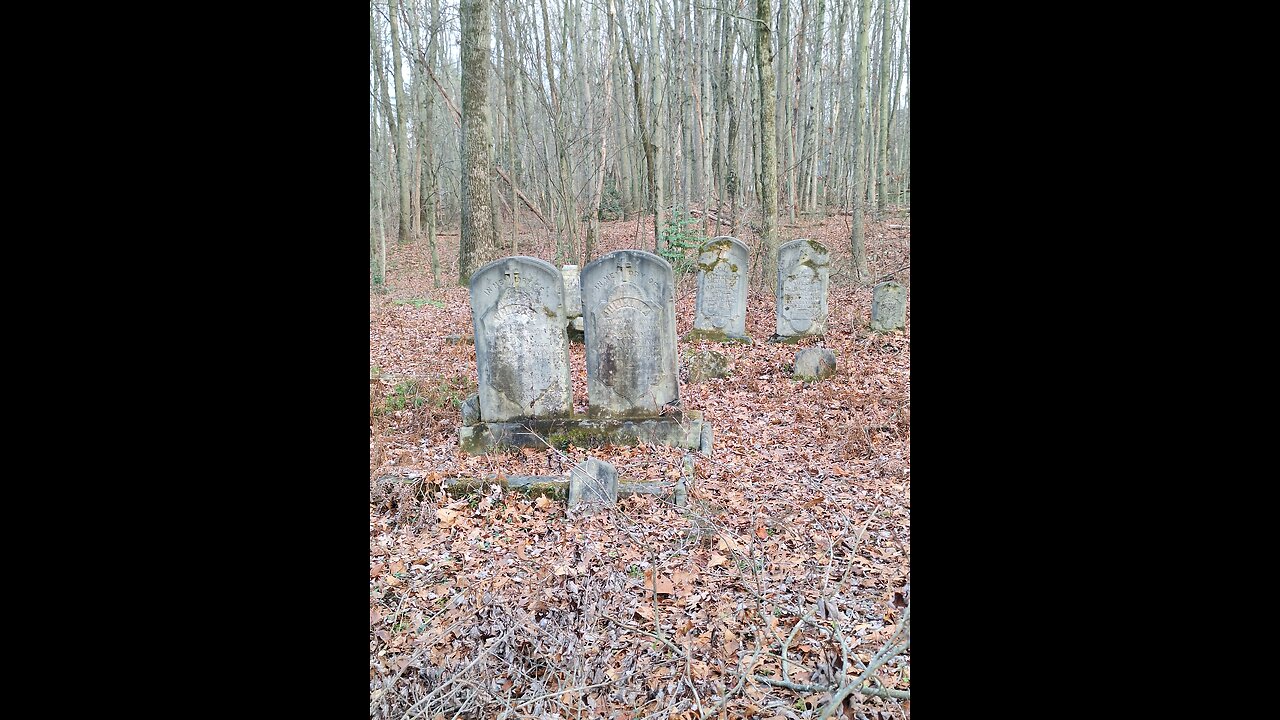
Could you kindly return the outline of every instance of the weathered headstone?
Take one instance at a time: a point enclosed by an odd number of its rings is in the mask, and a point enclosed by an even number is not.
[[[581,343],[584,339],[584,322],[582,316],[582,310],[580,286],[580,274],[578,266],[573,264],[561,265],[561,273],[564,281],[566,314],[569,319],[568,330],[569,341]]]
[[[659,416],[667,405],[678,406],[678,386],[674,302],[674,279],[671,266],[662,257],[638,250],[620,250],[608,254],[587,265],[581,272],[581,291],[585,324],[589,417],[635,418]]]
[[[589,510],[597,510],[604,506],[614,506],[617,501],[619,487],[618,474],[614,466],[609,463],[590,456],[586,461],[578,464],[571,471],[569,480],[567,504],[569,508],[584,506]]]
[[[876,285],[873,290],[873,298],[871,316],[871,329],[876,331],[885,332],[905,328],[906,287],[890,280]]]
[[[793,367],[793,378],[799,380],[821,380],[834,375],[837,367],[837,361],[834,352],[827,348],[812,347],[803,349],[796,354]]]
[[[685,338],[692,340],[699,339],[750,342],[745,330],[747,291],[746,273],[748,268],[749,257],[748,248],[734,237],[720,236],[702,244],[698,260],[698,286],[693,329]]]
[[[579,267],[575,264],[561,265],[561,274],[563,279],[565,291],[565,306],[567,318],[573,319],[582,315],[582,310]]]
[[[568,417],[573,409],[562,275],[550,263],[528,256],[512,256],[489,263],[476,271],[469,282],[479,381],[480,415],[486,423],[518,419]]]
[[[794,342],[802,337],[824,335],[828,312],[829,254],[825,247],[814,240],[798,239],[782,245],[779,251],[776,299],[777,332],[772,340],[780,342]]]

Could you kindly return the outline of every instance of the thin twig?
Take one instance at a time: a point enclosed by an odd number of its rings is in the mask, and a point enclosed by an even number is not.
[[[761,676],[753,675],[752,679],[769,685],[776,686],[803,692],[832,692],[835,688],[828,686],[808,685],[789,682]],[[859,692],[869,695],[891,698],[910,700],[910,691],[905,691],[882,688],[858,688]]]
[[[583,691],[602,687],[613,684],[613,681],[607,681],[598,684],[576,687],[552,693],[545,694],[522,702],[513,706],[516,708],[522,707],[536,702],[554,697],[576,691]]]
[[[425,697],[416,702],[406,711],[400,720],[410,720],[414,713],[419,713],[422,707],[438,693],[468,671],[482,659],[493,651],[507,639],[513,629],[509,627],[499,639],[491,644],[466,666],[457,672],[450,678],[433,690]]]
[[[725,695],[719,707],[713,716],[720,716],[724,711],[730,699],[735,695],[742,690],[750,672],[763,649],[764,649],[760,642],[761,633],[755,632],[756,651],[752,658],[751,662],[747,668],[747,673],[742,672],[742,660],[745,658],[740,658],[738,673],[740,677],[739,683],[735,689]]]
[[[821,713],[818,720],[827,720],[842,704],[845,698],[859,689],[863,682],[867,680],[877,668],[910,646],[909,628],[910,614],[910,602],[909,600],[903,616],[895,633],[885,645],[871,660],[864,671],[853,681],[842,686]],[[900,635],[906,629],[908,636],[906,640],[895,646],[891,645],[894,639]]]

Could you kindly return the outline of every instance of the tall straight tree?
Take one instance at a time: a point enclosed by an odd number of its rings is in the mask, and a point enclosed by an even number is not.
[[[773,67],[773,54],[770,27],[771,13],[769,0],[757,0],[757,24],[756,43],[757,69],[759,80],[761,151],[760,155],[761,169],[762,241],[764,245],[764,277],[767,284],[775,281],[778,246],[777,229],[777,179],[776,94]]]
[[[409,165],[409,156],[407,140],[408,104],[402,77],[402,66],[400,44],[400,34],[398,18],[399,10],[397,0],[389,0],[388,9],[392,40],[395,102],[397,125],[395,152],[396,156],[400,194],[398,243],[402,244],[408,242],[410,238],[411,216]]]
[[[883,181],[886,177],[890,126],[890,60],[892,44],[893,6],[894,0],[882,0],[882,30],[880,60],[879,126],[875,165],[876,201],[877,218],[883,210],[888,189]]]
[[[459,259],[459,283],[465,286],[477,268],[496,257],[498,245],[492,198],[492,144],[488,87],[490,28],[490,0],[460,0],[461,40],[461,83],[462,105],[461,119],[462,189],[461,225]]]
[[[373,285],[377,288],[384,286],[386,260],[384,223],[382,213],[382,198],[377,173],[379,162],[379,148],[382,144],[378,129],[376,101],[377,93],[371,86],[370,91],[370,270]],[[370,64],[375,70],[377,76],[381,78],[379,49],[380,42],[376,30],[373,3],[370,2]]]
[[[858,66],[853,119],[854,145],[854,183],[851,240],[855,279],[863,282],[869,279],[870,273],[866,258],[863,220],[867,166],[865,149],[866,139],[863,129],[867,103],[868,43],[870,24],[871,0],[861,0],[858,22],[858,42],[856,57]]]
[[[607,14],[608,36],[604,58],[604,78],[603,82],[604,96],[601,115],[600,153],[591,205],[588,209],[590,213],[582,262],[588,263],[592,260],[592,256],[599,237],[599,219],[607,153],[608,121],[611,112],[612,96],[612,85],[609,77],[613,66],[614,39],[613,0],[607,0]]]

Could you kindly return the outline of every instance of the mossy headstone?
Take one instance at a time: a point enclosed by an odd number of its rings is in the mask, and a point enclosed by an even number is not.
[[[521,419],[568,417],[573,409],[562,275],[551,263],[527,256],[510,256],[487,264],[476,271],[469,282],[478,372],[480,416],[488,423]]]
[[[704,339],[722,341],[750,341],[745,330],[747,291],[746,273],[749,260],[748,249],[741,241],[729,236],[719,236],[703,244],[700,248],[698,262],[698,286],[693,329],[686,339]]]
[[[662,257],[638,250],[620,250],[608,254],[587,265],[581,272],[589,410],[589,417],[612,418],[658,417],[667,405],[678,405],[678,374],[676,348],[673,270]]]
[[[884,332],[901,329],[905,329],[905,311],[907,295],[905,286],[892,281],[888,281],[876,285],[873,290],[873,298],[871,316],[871,329],[875,331]]]
[[[782,245],[779,251],[776,297],[776,335],[771,339],[782,342],[791,342],[804,337],[824,335],[828,315],[828,290],[830,263],[828,250],[815,240],[798,239]]]

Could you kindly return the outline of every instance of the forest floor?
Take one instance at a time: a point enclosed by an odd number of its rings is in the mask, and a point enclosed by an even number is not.
[[[426,241],[388,250],[387,290],[370,294],[370,715],[376,718],[819,718],[838,689],[852,682],[899,629],[910,600],[910,305],[906,332],[874,333],[869,328],[872,284],[852,279],[848,215],[779,227],[779,241],[816,238],[833,254],[827,333],[797,345],[769,344],[775,321],[773,293],[753,272],[746,320],[754,345],[679,342],[683,408],[701,411],[715,429],[712,457],[698,455],[685,509],[644,494],[622,499],[613,511],[588,517],[567,511],[563,502],[497,491],[457,500],[440,489],[444,477],[562,475],[589,455],[586,447],[469,457],[458,449],[459,404],[477,388],[474,344],[446,342],[446,336],[472,337],[468,292],[456,284],[457,234],[440,236],[441,288],[434,287]],[[894,698],[852,692],[831,717],[909,719],[910,649],[880,666],[863,688],[899,690]],[[867,251],[873,278],[910,285],[910,213],[900,212],[866,223]],[[675,481],[686,449],[651,446],[590,448],[589,454],[615,465],[622,480]],[[789,378],[794,354],[804,346],[827,346],[838,356],[837,374],[822,382],[804,383]],[[595,257],[624,247],[652,250],[652,223],[605,222]],[[690,385],[683,359],[701,347],[716,349],[734,360],[732,376]],[[679,276],[676,299],[678,337],[692,329],[697,278]],[[570,345],[576,412],[587,410],[584,346]],[[518,252],[558,264],[548,238],[522,237]],[[745,230],[738,235],[755,253],[759,239]]]

